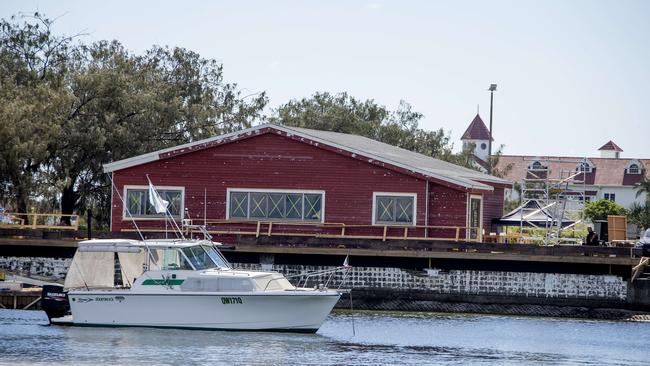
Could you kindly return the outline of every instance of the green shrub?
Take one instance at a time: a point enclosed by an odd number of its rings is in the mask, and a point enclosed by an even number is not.
[[[625,208],[621,205],[615,202],[605,199],[601,199],[601,200],[589,202],[585,205],[585,216],[592,221],[599,220],[607,220],[607,215],[624,215],[627,213]]]

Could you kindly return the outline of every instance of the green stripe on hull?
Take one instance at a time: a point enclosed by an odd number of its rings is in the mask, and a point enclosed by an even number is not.
[[[180,285],[185,281],[182,279],[145,279],[147,280],[143,281],[142,285],[152,285],[167,286],[171,286]]]

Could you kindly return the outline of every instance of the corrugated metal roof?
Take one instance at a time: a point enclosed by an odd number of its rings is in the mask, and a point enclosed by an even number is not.
[[[374,140],[362,136],[294,127],[280,126],[272,124],[263,124],[248,129],[170,148],[118,161],[104,165],[104,171],[109,172],[115,171],[161,159],[161,155],[183,150],[189,152],[211,147],[213,142],[228,142],[249,136],[258,131],[266,128],[270,128],[290,136],[295,135],[320,143],[344,150],[350,153],[364,156],[371,162],[375,160],[446,182],[470,189],[487,190],[493,190],[491,186],[480,182],[510,185],[510,181],[440,160]]]
[[[408,150],[361,136],[334,132],[282,126],[284,128],[336,144],[349,150],[356,150],[363,154],[385,162],[395,164],[434,178],[448,177],[457,179],[460,185],[482,189],[487,188],[482,184],[476,184],[480,181],[502,184],[511,184],[511,182],[471,169],[463,167]]]

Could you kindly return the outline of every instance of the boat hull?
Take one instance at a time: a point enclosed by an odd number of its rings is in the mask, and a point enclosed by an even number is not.
[[[340,297],[339,293],[332,291],[280,291],[276,293],[253,294],[249,293],[184,293],[180,294],[158,293],[131,293],[127,291],[78,291],[68,293],[74,325],[83,326],[128,326],[228,330],[314,332],[318,330]]]

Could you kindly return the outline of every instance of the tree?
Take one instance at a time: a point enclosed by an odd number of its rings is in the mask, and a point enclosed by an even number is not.
[[[19,25],[3,20],[0,24],[0,83],[0,117],[7,123],[0,126],[0,137],[9,142],[0,148],[0,157],[4,158],[0,166],[2,192],[15,197],[19,211],[26,210],[29,195],[50,200],[53,186],[63,214],[83,212],[86,206],[99,205],[107,216],[109,209],[110,186],[101,168],[104,163],[250,126],[261,114],[267,102],[265,93],[242,96],[236,85],[223,82],[223,67],[214,60],[204,59],[197,53],[181,48],[154,47],[141,56],[130,53],[117,41],[102,41],[88,45],[70,43],[74,37],[56,36],[49,31],[53,22],[37,14]]]
[[[392,111],[372,100],[361,101],[345,93],[332,94],[325,92],[319,92],[310,97],[299,100],[292,100],[276,109],[273,115],[268,118],[269,122],[290,126],[360,135],[429,156],[464,166],[474,168],[472,152],[467,149],[459,154],[453,153],[453,145],[450,141],[450,135],[442,129],[430,131],[419,128],[419,121],[424,117],[421,113],[414,111],[408,103],[401,101],[397,109]]]
[[[601,200],[589,202],[585,205],[585,216],[592,221],[601,220],[607,220],[607,216],[612,215],[626,215],[626,209],[621,205],[615,202],[605,199],[601,199]]]
[[[645,192],[645,198],[646,202],[650,202],[650,177],[645,176],[638,184],[637,182],[636,191],[636,196],[637,198],[644,194]]]
[[[63,80],[67,69],[66,59],[71,52],[70,43],[74,37],[62,37],[53,35],[50,30],[52,22],[36,13],[20,24],[16,23],[16,18],[12,16],[11,21],[0,20],[0,121],[0,142],[0,184],[4,202],[8,197],[14,202],[15,210],[19,212],[27,212],[29,199],[43,182],[41,167],[51,157],[50,144],[58,133],[58,125],[61,108],[68,102]]]
[[[504,198],[503,215],[509,213],[520,206],[522,193],[523,193],[521,183],[515,181],[513,184],[512,190],[516,195],[517,198],[512,199],[508,198],[513,196],[511,195],[506,194]]]
[[[487,163],[491,169],[487,170],[493,175],[500,178],[505,178],[510,173],[514,166],[514,163],[510,163],[503,167],[499,169],[499,161],[503,153],[503,148],[506,146],[502,144],[493,155],[489,157]]]
[[[646,176],[636,185],[636,196],[637,198],[641,196],[645,193],[645,202],[641,204],[634,202],[628,212],[628,220],[639,228],[645,229],[650,228],[650,178]]]
[[[344,93],[335,95],[326,92],[314,94],[312,97],[299,100],[292,100],[278,108],[273,115],[268,118],[269,122],[290,126],[361,135],[372,138],[378,138],[380,134],[379,127],[389,118],[389,111],[370,100],[362,102]]]
[[[647,201],[643,204],[635,203],[634,202],[628,211],[627,217],[629,222],[634,224],[640,229],[646,229],[650,228],[650,201],[645,200]]]
[[[101,169],[102,164],[151,151],[247,127],[259,116],[267,101],[265,94],[261,93],[249,101],[243,100],[235,85],[223,83],[222,66],[195,53],[181,48],[154,47],[143,56],[129,54],[118,41],[97,43],[83,48],[87,58],[71,76],[70,84],[74,100],[66,117],[63,129],[69,132],[56,141],[52,171],[61,186],[61,209],[65,213],[84,208],[92,197],[104,203],[108,198],[105,194],[108,183]]]

